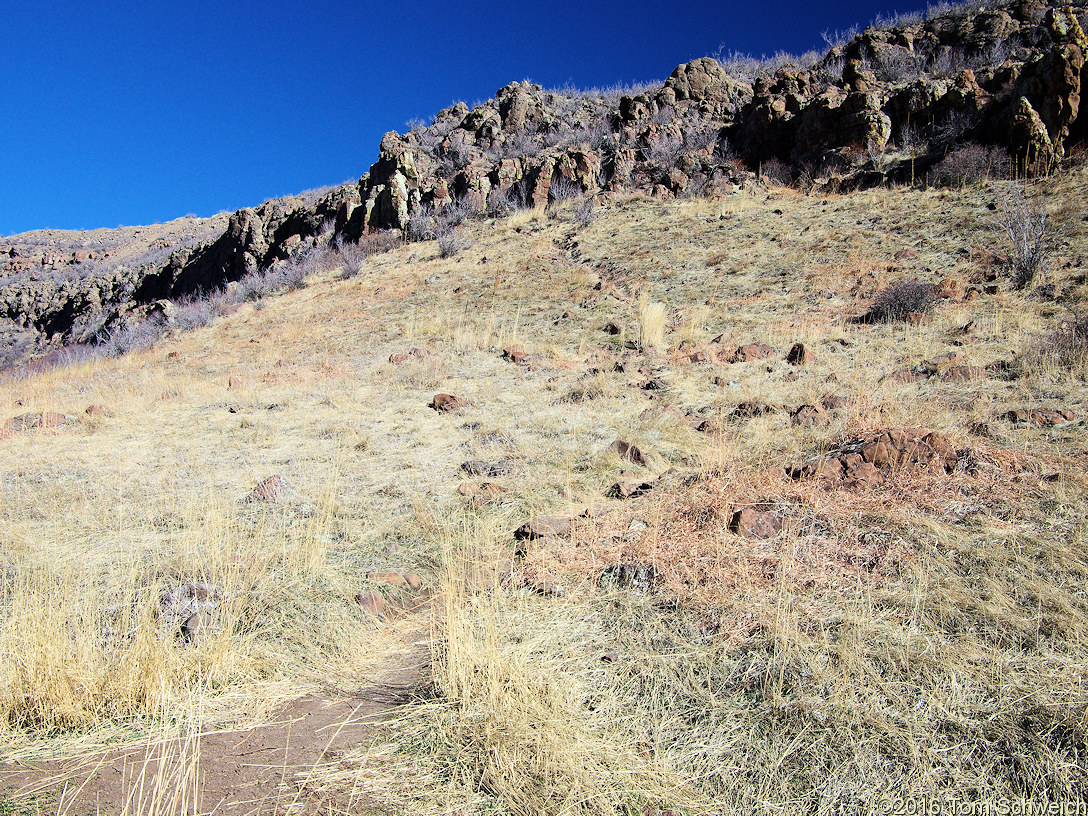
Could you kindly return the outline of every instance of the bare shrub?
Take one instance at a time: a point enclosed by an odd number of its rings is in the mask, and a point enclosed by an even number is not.
[[[430,204],[423,204],[416,208],[410,216],[405,232],[406,239],[410,242],[417,242],[431,240],[437,236],[438,224],[434,207]]]
[[[946,155],[932,170],[930,179],[933,184],[956,187],[990,178],[1008,178],[1012,173],[1013,167],[1008,153],[1000,148],[988,147],[969,141]]]
[[[442,258],[449,258],[455,256],[468,247],[471,243],[456,229],[451,229],[438,236],[438,243],[440,254]]]
[[[646,141],[641,149],[643,157],[648,163],[655,167],[667,170],[675,167],[685,148],[683,137],[672,134],[665,134],[659,138]]]
[[[587,227],[591,224],[595,217],[595,202],[593,196],[586,195],[580,200],[575,207],[573,217],[576,224],[583,228]]]
[[[1088,378],[1088,309],[1075,310],[1061,327],[1047,336],[1028,351],[1025,355],[1025,361],[1033,367],[1071,373],[1081,378]]]
[[[859,319],[862,323],[888,323],[906,321],[914,315],[923,315],[931,312],[939,301],[936,287],[932,284],[922,282],[915,278],[910,278],[893,283],[878,294],[866,314]]]
[[[760,177],[767,183],[778,186],[789,186],[793,180],[792,173],[788,165],[777,158],[773,157],[763,162],[760,168]]]
[[[1022,183],[1013,186],[1009,193],[998,206],[995,231],[1006,245],[1007,259],[1016,289],[1023,289],[1048,267],[1046,232],[1048,216],[1044,203],[1027,199]]]
[[[553,179],[549,187],[549,204],[558,204],[578,197],[584,194],[581,186],[577,181],[562,176]]]

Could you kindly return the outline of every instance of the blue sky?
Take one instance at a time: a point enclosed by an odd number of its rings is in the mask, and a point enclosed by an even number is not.
[[[89,228],[153,223],[192,213],[202,215],[254,205],[266,199],[359,177],[374,160],[381,135],[462,99],[470,103],[490,97],[502,84],[528,78],[547,87],[589,87],[666,78],[676,64],[723,49],[759,54],[824,48],[821,33],[869,23],[875,16],[919,7],[860,0],[835,3],[674,2],[439,2],[222,2],[38,2],[7,4],[0,67],[0,235],[38,228]]]

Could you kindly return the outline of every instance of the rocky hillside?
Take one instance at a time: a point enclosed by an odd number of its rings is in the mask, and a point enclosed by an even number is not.
[[[550,92],[528,82],[508,84],[492,100],[472,108],[460,102],[404,134],[389,132],[381,141],[377,160],[359,181],[306,197],[280,199],[234,213],[225,225],[210,219],[123,264],[114,254],[81,255],[63,235],[40,247],[25,235],[4,239],[0,272],[0,364],[72,343],[90,342],[141,316],[156,301],[203,293],[287,259],[324,241],[357,242],[376,231],[399,230],[411,238],[429,237],[465,217],[481,213],[496,216],[523,206],[539,206],[573,195],[639,190],[663,197],[706,195],[761,183],[796,183],[807,189],[839,190],[863,185],[946,182],[977,174],[1050,173],[1085,140],[1085,118],[1078,116],[1085,66],[1087,7],[1021,0],[950,8],[939,14],[904,16],[887,25],[872,27],[816,57],[718,61],[707,57],[677,67],[665,83],[636,92]]]

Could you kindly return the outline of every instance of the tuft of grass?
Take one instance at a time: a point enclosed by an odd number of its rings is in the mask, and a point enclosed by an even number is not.
[[[642,349],[649,349],[664,350],[666,346],[665,341],[665,332],[667,324],[667,310],[665,304],[644,299],[639,304],[639,344]]]
[[[915,278],[897,281],[878,293],[867,313],[861,318],[861,322],[874,323],[889,323],[906,321],[917,315],[929,314],[936,306],[939,301],[936,288],[933,284],[922,282]]]

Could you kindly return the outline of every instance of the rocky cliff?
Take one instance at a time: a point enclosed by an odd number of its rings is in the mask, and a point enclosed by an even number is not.
[[[767,178],[833,191],[862,185],[933,180],[932,171],[968,146],[983,151],[987,167],[1025,174],[1051,173],[1085,140],[1088,119],[1078,114],[1085,73],[1087,7],[1018,0],[976,3],[929,16],[907,15],[890,24],[869,28],[817,58],[718,61],[707,57],[679,66],[663,84],[635,92],[550,92],[528,82],[507,84],[490,100],[471,109],[462,102],[438,113],[429,125],[383,136],[377,159],[359,181],[306,198],[279,199],[233,213],[219,234],[161,246],[162,254],[128,265],[74,256],[65,275],[56,275],[58,245],[27,253],[16,235],[0,247],[0,328],[6,327],[9,359],[72,342],[84,342],[156,301],[212,290],[324,240],[354,241],[380,230],[412,231],[413,222],[451,209],[500,215],[514,206],[541,206],[568,195],[637,190],[664,197],[720,193]]]

